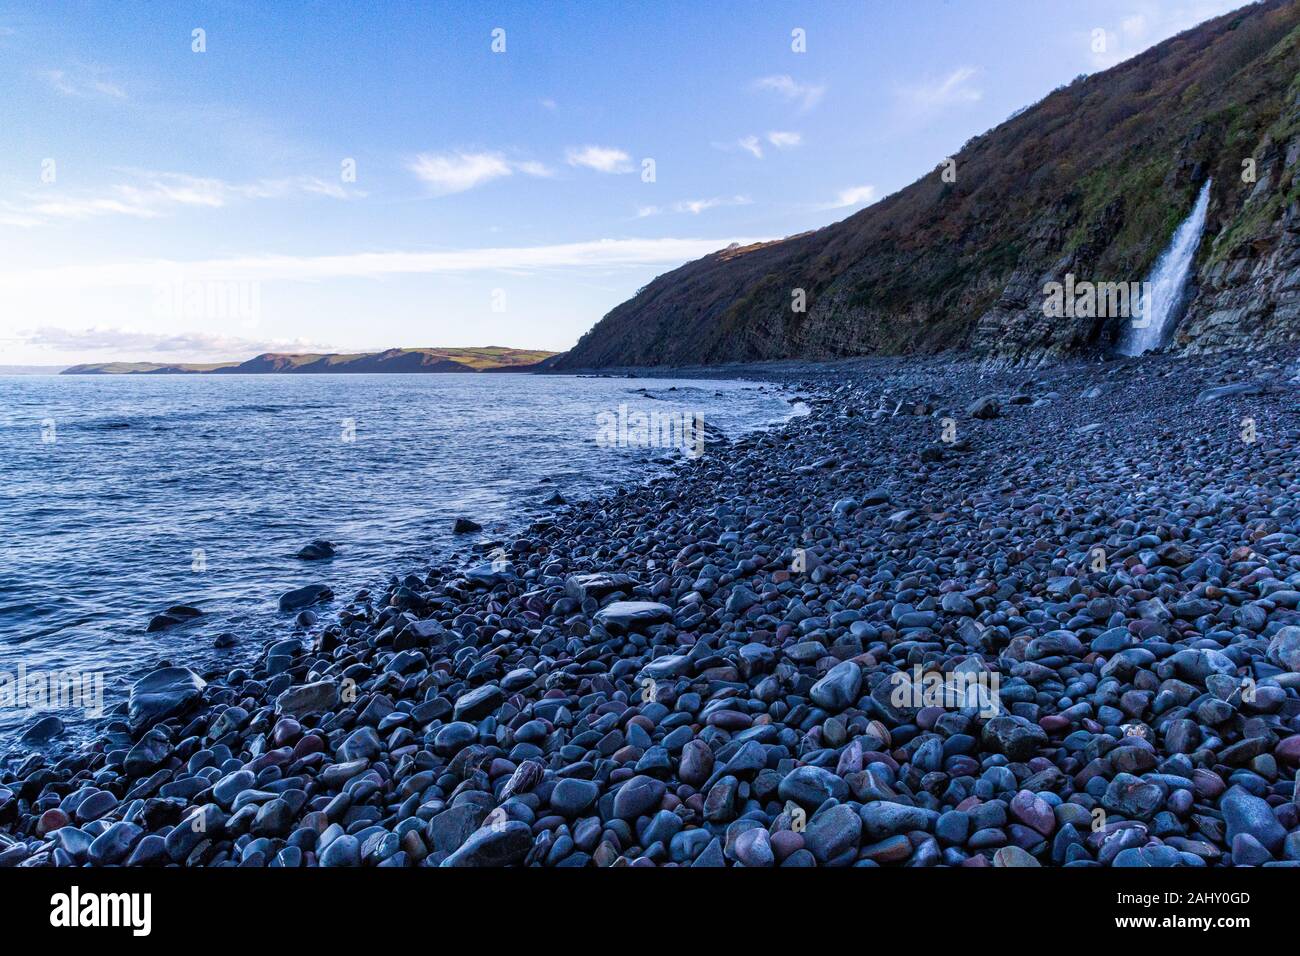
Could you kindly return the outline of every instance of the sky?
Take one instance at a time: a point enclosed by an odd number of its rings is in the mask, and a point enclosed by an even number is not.
[[[394,347],[499,345],[561,351],[657,275],[731,243],[780,238],[841,219],[928,173],[970,139],[1081,74],[1101,71],[1193,25],[1243,5],[1240,0],[827,0],[817,2],[562,0],[503,2],[93,2],[0,0],[0,365],[243,359],[265,351],[368,351]]]

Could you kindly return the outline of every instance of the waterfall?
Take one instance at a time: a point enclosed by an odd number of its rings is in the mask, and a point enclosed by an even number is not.
[[[1141,314],[1126,323],[1118,345],[1118,351],[1126,355],[1135,356],[1164,345],[1172,335],[1186,301],[1194,255],[1199,245],[1206,220],[1212,181],[1207,179],[1199,194],[1191,212],[1174,233],[1169,245],[1159,257],[1143,289]]]

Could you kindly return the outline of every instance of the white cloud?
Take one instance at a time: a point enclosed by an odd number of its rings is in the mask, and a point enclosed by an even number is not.
[[[570,147],[566,152],[566,160],[569,165],[586,167],[602,173],[613,174],[627,173],[632,170],[631,156],[621,149],[591,145],[580,147]]]
[[[550,111],[557,109],[558,104],[553,98],[544,98],[538,101],[542,107]]]
[[[821,208],[830,209],[837,209],[868,204],[874,201],[876,194],[875,187],[871,185],[862,185],[841,190],[834,201],[824,204]]]
[[[40,71],[38,75],[52,88],[62,95],[70,97],[88,97],[96,94],[114,99],[127,99],[127,92],[120,84],[103,78],[103,69],[91,66],[78,66],[71,69],[52,69]]]
[[[637,211],[637,218],[644,218],[662,214],[666,212],[685,213],[696,215],[713,208],[725,206],[736,206],[752,204],[752,198],[742,195],[738,195],[730,197],[715,197],[703,199],[677,201],[666,207],[652,205],[639,207]]]
[[[431,154],[420,154],[409,165],[409,170],[432,188],[434,192],[441,195],[466,191],[491,180],[511,175],[512,170],[510,165],[500,153],[456,153],[439,155]]]
[[[499,152],[486,152],[472,153],[457,151],[443,154],[422,153],[408,164],[408,169],[429,186],[435,195],[447,195],[466,191],[496,179],[510,176],[516,172],[535,177],[546,177],[552,175],[551,170],[539,161],[512,161]]]
[[[143,331],[122,327],[65,328],[54,326],[43,327],[19,332],[15,340],[31,347],[67,352],[102,351],[163,354],[162,361],[180,362],[207,359],[230,359],[272,351],[331,351],[331,347],[301,339],[251,339],[198,332],[164,333]],[[181,355],[185,357],[166,358],[166,355]]]
[[[7,226],[15,228],[30,228],[42,225],[46,221],[33,216],[17,213],[5,212],[0,206],[0,226]]]
[[[826,87],[820,84],[800,83],[787,74],[781,74],[763,77],[754,81],[754,89],[773,92],[788,102],[798,102],[802,110],[811,109],[824,95]]]
[[[732,143],[714,143],[713,147],[727,152],[738,148],[747,152],[759,160],[765,156],[763,142],[782,150],[796,147],[802,144],[802,133],[790,131],[770,131],[761,138],[757,135],[747,135]]]
[[[179,173],[142,170],[124,170],[133,180],[109,186],[103,193],[66,192],[50,187],[24,194],[20,202],[0,200],[0,225],[31,227],[62,220],[81,220],[116,215],[142,219],[158,218],[177,208],[191,207],[220,208],[239,200],[272,199],[304,194],[343,199],[365,194],[345,189],[342,184],[311,176],[299,176],[234,183],[211,177],[199,177]]]
[[[715,197],[706,199],[682,201],[674,204],[675,211],[686,212],[697,215],[706,210],[722,206],[750,205],[753,201],[747,196],[738,195],[731,197]]]
[[[977,102],[982,98],[982,91],[971,86],[970,82],[978,72],[974,67],[961,66],[945,76],[929,82],[899,90],[899,94],[912,112],[927,113],[953,105]]]
[[[1105,49],[1095,50],[1093,31],[1077,37],[1080,48],[1088,51],[1094,70],[1104,70],[1200,23],[1244,6],[1243,0],[1196,0],[1174,4],[1149,2],[1129,5],[1136,8],[1117,25],[1098,23],[1093,30],[1103,30],[1105,34]]]
[[[45,81],[58,92],[68,96],[77,95],[77,87],[72,84],[67,78],[65,71],[61,70],[47,70],[40,74]]]
[[[593,267],[603,268],[673,264],[704,256],[737,241],[743,245],[764,240],[744,237],[732,239],[606,239],[546,246],[485,248],[432,252],[387,251],[315,256],[261,255],[190,261],[159,259],[116,262],[0,272],[0,290],[30,290],[133,286],[155,288],[158,284],[180,281],[316,281],[346,278],[375,278],[404,274],[445,274],[518,270],[523,271]]]
[[[527,175],[540,178],[548,178],[554,175],[553,171],[543,163],[535,161],[521,161],[514,164],[514,168]]]

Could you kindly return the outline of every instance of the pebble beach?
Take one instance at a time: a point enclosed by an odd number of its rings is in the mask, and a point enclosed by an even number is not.
[[[710,431],[704,453],[645,483],[562,504],[506,541],[467,537],[463,555],[440,564],[395,568],[386,586],[341,595],[317,567],[281,599],[286,628],[249,666],[194,670],[174,659],[139,681],[90,744],[67,748],[31,741],[0,765],[0,866],[529,867],[1171,867],[1300,866],[1300,504],[1297,349],[998,369],[941,357],[739,367],[708,373],[771,381],[811,413],[733,440]]]

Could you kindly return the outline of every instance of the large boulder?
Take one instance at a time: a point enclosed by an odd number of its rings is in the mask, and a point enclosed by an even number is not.
[[[333,598],[333,592],[328,586],[320,584],[312,584],[286,592],[279,599],[279,609],[283,612],[295,611]]]
[[[138,726],[148,725],[183,712],[197,702],[207,683],[190,669],[183,667],[164,667],[156,670],[137,681],[131,689],[128,702],[128,714],[132,723]]]
[[[635,630],[670,620],[673,612],[669,606],[658,602],[636,601],[615,601],[596,613],[595,620],[608,630],[615,633]]]
[[[494,684],[487,684],[464,693],[455,702],[453,720],[458,721],[474,721],[488,716],[495,712],[505,700],[505,694],[499,686]]]
[[[1292,672],[1300,672],[1300,626],[1287,626],[1278,630],[1270,641],[1267,652],[1268,659],[1278,666],[1283,667]]]
[[[832,712],[839,712],[853,705],[857,700],[860,692],[862,680],[860,667],[855,661],[847,660],[836,665],[811,687],[809,694],[813,701],[820,707]]]
[[[1280,849],[1287,836],[1287,831],[1278,820],[1269,804],[1264,800],[1235,785],[1221,798],[1220,807],[1226,827],[1226,836],[1230,844],[1241,834],[1249,835],[1270,852],[1275,853]]]
[[[51,714],[40,718],[29,727],[20,739],[20,743],[29,744],[41,744],[62,735],[65,731],[64,723],[58,716]]]
[[[276,699],[276,714],[298,717],[331,710],[339,703],[339,686],[336,681],[327,680],[302,685],[292,686],[281,693]]]
[[[328,559],[334,557],[336,552],[334,545],[330,542],[322,539],[316,539],[306,545],[297,552],[297,558],[310,561]]]
[[[991,719],[983,726],[982,739],[985,746],[997,752],[1003,753],[1012,761],[1026,761],[1035,756],[1040,748],[1047,746],[1048,740],[1046,732],[1038,725],[1025,718],[1016,715],[1004,714]]]
[[[146,632],[151,633],[167,629],[198,617],[202,615],[201,610],[190,605],[175,605],[154,616],[146,628]]]
[[[441,867],[499,867],[521,862],[531,849],[533,842],[532,830],[528,824],[515,820],[504,823],[490,822],[476,831],[453,853],[441,862]]]
[[[587,597],[598,599],[615,592],[630,592],[637,584],[636,579],[626,573],[612,572],[595,572],[568,576],[565,581],[565,588],[567,595],[580,601]]]

